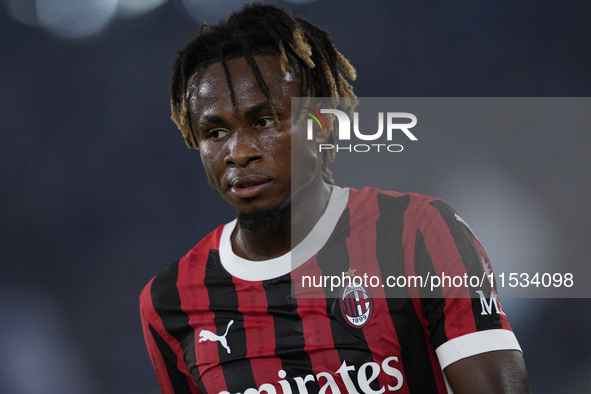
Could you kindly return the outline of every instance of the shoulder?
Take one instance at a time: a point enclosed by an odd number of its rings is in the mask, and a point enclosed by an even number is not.
[[[351,188],[349,194],[349,207],[372,208],[370,207],[377,206],[382,214],[390,213],[395,210],[400,214],[404,215],[407,220],[415,220],[424,219],[434,215],[441,211],[451,211],[455,212],[447,202],[439,198],[417,193],[409,192],[400,192],[387,190],[383,190],[372,187],[364,187],[358,190]]]
[[[151,279],[144,288],[140,296],[140,306],[152,304],[156,301],[160,303],[169,299],[178,293],[178,289],[186,278],[185,272],[191,267],[203,265],[207,264],[207,259],[211,250],[218,250],[220,238],[224,224],[210,233],[179,260],[162,270]]]
[[[349,201],[362,201],[373,200],[377,198],[392,199],[404,199],[409,201],[416,205],[428,204],[434,201],[442,201],[441,199],[434,197],[412,192],[401,192],[389,190],[384,190],[373,187],[364,187],[360,189],[350,188],[349,197]]]

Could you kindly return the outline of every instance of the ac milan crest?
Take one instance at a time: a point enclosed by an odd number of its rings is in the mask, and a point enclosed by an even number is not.
[[[372,313],[372,301],[369,292],[362,286],[352,283],[345,286],[341,292],[340,301],[342,314],[350,325],[359,328],[364,327],[370,320]]]

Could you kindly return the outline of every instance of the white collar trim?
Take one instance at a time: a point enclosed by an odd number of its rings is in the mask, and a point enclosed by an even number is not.
[[[231,235],[237,223],[236,219],[225,225],[221,234],[219,251],[221,263],[225,270],[235,277],[249,281],[256,281],[272,279],[287,274],[311,258],[326,244],[347,204],[349,192],[349,188],[343,188],[331,186],[332,190],[328,205],[325,211],[307,237],[291,251],[281,256],[272,259],[261,261],[254,261],[245,259],[234,254],[231,244]]]

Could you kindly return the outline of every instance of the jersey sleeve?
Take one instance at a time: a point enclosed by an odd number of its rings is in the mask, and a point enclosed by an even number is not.
[[[467,223],[448,203],[435,199],[421,208],[416,228],[413,265],[412,269],[414,273],[425,278],[428,285],[418,289],[419,296],[415,303],[431,343],[435,349],[442,368],[463,358],[490,351],[515,349],[521,351],[497,296],[496,290],[490,283],[494,275],[487,254]]]
[[[145,341],[162,393],[167,394],[175,394],[180,393],[197,394],[201,392],[195,384],[185,364],[182,359],[180,345],[166,331],[159,316],[154,307],[152,300],[151,289],[154,279],[147,284],[140,296],[140,311],[142,327]]]

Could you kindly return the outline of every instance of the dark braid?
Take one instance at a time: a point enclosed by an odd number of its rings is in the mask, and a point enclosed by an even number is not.
[[[302,96],[331,97],[335,109],[339,104],[338,97],[349,97],[354,98],[346,101],[345,110],[352,112],[356,102],[352,87],[342,75],[353,81],[356,77],[355,70],[337,49],[326,31],[300,17],[296,17],[283,8],[271,4],[253,3],[232,14],[227,21],[210,26],[203,24],[199,35],[187,42],[179,52],[173,66],[170,89],[172,118],[182,133],[189,148],[198,148],[196,136],[190,124],[187,91],[189,80],[196,72],[216,63],[221,63],[231,94],[232,105],[236,106],[236,99],[226,61],[241,57],[245,58],[252,70],[261,90],[271,106],[276,117],[269,89],[255,61],[256,55],[280,55],[281,70],[285,73],[296,69],[305,80]],[[332,175],[326,164],[335,157],[335,150],[324,150],[322,160],[323,177],[327,182],[332,183]],[[331,135],[328,142],[335,141],[335,136]],[[338,70],[339,65],[343,73]]]

